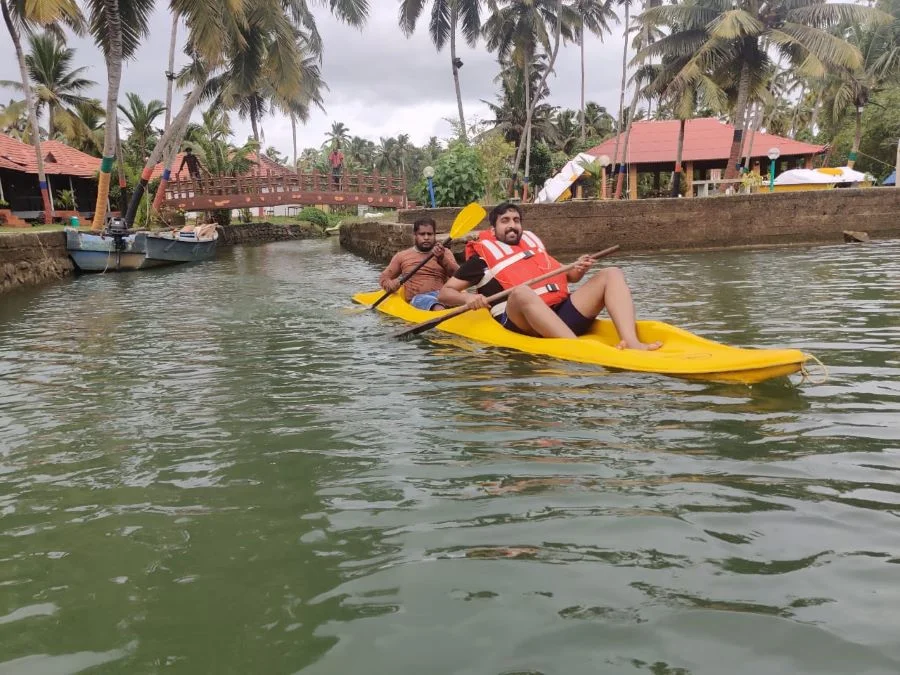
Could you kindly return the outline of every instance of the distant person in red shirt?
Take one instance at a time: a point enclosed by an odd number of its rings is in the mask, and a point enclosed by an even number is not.
[[[341,181],[344,159],[344,155],[340,149],[340,144],[336,142],[329,156],[329,161],[332,172],[332,180],[335,190],[341,190]]]

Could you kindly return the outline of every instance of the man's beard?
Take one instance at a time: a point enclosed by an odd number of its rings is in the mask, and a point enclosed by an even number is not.
[[[420,252],[427,253],[431,251],[434,247],[434,243],[427,244],[423,244],[415,243],[415,248]]]
[[[512,230],[504,233],[504,234],[501,240],[504,243],[510,245],[518,245],[521,240],[521,231]],[[514,234],[515,235],[515,239],[511,241],[507,238]]]

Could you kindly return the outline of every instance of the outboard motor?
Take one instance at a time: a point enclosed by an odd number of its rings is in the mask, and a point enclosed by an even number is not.
[[[117,252],[123,252],[126,248],[126,243],[125,239],[129,233],[125,220],[121,218],[111,218],[108,224],[106,234],[114,238],[114,247]]]

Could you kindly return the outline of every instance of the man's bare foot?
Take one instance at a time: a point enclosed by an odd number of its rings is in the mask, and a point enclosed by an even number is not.
[[[624,339],[621,342],[617,344],[617,349],[623,350],[626,349],[631,349],[649,351],[654,351],[659,349],[662,345],[662,341],[657,341],[650,343],[637,342],[633,344],[628,344]]]

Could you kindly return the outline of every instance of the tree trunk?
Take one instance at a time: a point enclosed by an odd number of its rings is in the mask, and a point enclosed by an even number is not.
[[[44,168],[40,138],[40,130],[35,107],[35,101],[29,78],[23,50],[18,32],[12,21],[6,0],[0,0],[0,5],[5,23],[15,48],[22,81],[29,121],[32,132],[32,141],[35,151],[40,189],[44,211],[44,221],[46,225],[52,223],[53,217],[53,208],[50,197],[49,188]]]
[[[685,118],[679,121],[679,133],[677,145],[675,169],[672,186],[671,197],[675,198],[679,196],[681,191],[682,163],[683,142],[684,141],[686,122]]]
[[[585,26],[584,18],[582,16],[581,25],[580,54],[581,64],[581,109],[580,107],[581,142],[585,141],[586,137],[585,110],[585,54],[584,50]]]
[[[818,125],[818,118],[822,102],[823,94],[820,92],[817,96],[812,111],[809,124],[809,131],[811,135],[816,136],[816,129]]]
[[[750,78],[749,64],[745,60],[740,73],[738,93],[734,118],[734,129],[731,148],[724,176],[725,180],[737,178],[740,172],[740,157],[744,126],[744,118],[747,101],[749,96]]]
[[[158,213],[165,196],[165,191],[168,184],[179,149],[180,143],[176,142],[172,142],[166,149],[163,154],[163,164],[164,168],[157,191],[154,197],[151,208],[151,213]]]
[[[116,128],[118,97],[121,80],[122,58],[122,34],[118,0],[103,0],[107,21],[106,31],[108,35],[110,50],[106,57],[108,76],[108,87],[106,107],[106,120],[102,158],[98,182],[98,192],[91,229],[95,231],[104,228],[112,166],[115,162]]]
[[[299,170],[297,162],[297,139],[296,118],[294,114],[291,114],[290,117],[292,133],[293,155],[293,164],[295,173],[299,173]]]
[[[120,193],[118,208],[120,214],[124,214],[128,204],[127,197],[127,181],[125,173],[125,166],[122,145],[118,128],[118,121],[116,118],[116,146],[118,185],[119,183]]]
[[[452,0],[451,9],[450,32],[450,54],[455,90],[457,101],[460,129],[459,134],[462,141],[467,142],[467,133],[463,109],[459,79],[459,71],[456,65],[456,39],[458,15],[458,0]]]
[[[748,170],[751,166],[753,145],[756,133],[760,130],[764,120],[760,104],[754,110],[755,114],[753,115],[751,124],[749,124],[750,130],[750,135],[747,140],[745,154],[744,165]],[[748,115],[748,120],[752,119],[750,115]]]
[[[532,100],[526,104],[526,110],[525,131],[527,132],[530,128],[534,110],[540,93],[544,91],[549,74],[552,72],[559,50],[561,40],[562,0],[558,0],[557,5],[557,22],[554,37],[554,43],[550,59]],[[513,172],[513,178],[510,189],[514,189],[515,182],[525,145],[520,138],[519,146],[516,153]],[[526,78],[526,87],[528,87],[528,81]]]
[[[56,130],[55,119],[56,118],[55,111],[56,106],[51,103],[48,103],[48,139],[53,139]]]
[[[147,160],[139,183],[135,188],[131,198],[125,218],[128,225],[132,225],[136,213],[154,168],[161,158],[164,149],[170,146],[176,155],[180,139],[183,135],[188,124],[192,113],[200,99],[205,85],[205,81],[196,85],[180,111],[171,122]],[[168,182],[169,169],[165,169],[152,207],[157,211]]]
[[[523,183],[522,201],[527,201],[530,176],[530,168],[531,134],[531,119],[527,118],[523,141],[525,148]],[[530,109],[530,102],[533,94],[530,91],[530,60],[525,63],[525,106]]]
[[[799,114],[804,101],[806,90],[806,83],[804,82],[801,87],[799,99],[794,111],[790,129],[790,137],[795,138],[798,130],[797,126]]]
[[[171,119],[171,111],[173,99],[174,81],[174,77],[170,77],[168,73],[174,74],[174,65],[178,25],[179,18],[177,13],[173,13],[168,59],[167,82],[166,107],[165,128],[168,129]]]
[[[624,170],[628,163],[627,161],[629,140],[635,116],[635,109],[639,100],[640,92],[640,88],[635,81],[635,89],[630,107],[627,114],[627,125],[622,146],[622,160],[618,168],[614,198],[617,199],[621,198],[622,194],[624,178]]]
[[[861,106],[856,106],[855,113],[855,131],[853,145],[847,163],[848,168],[853,169],[858,156],[858,153],[861,140],[861,119],[862,113]]]
[[[619,157],[619,142],[625,126],[624,117],[624,102],[627,83],[627,61],[630,9],[630,0],[625,0],[625,40],[623,48],[622,71],[620,94],[620,103],[618,121],[618,125],[614,151],[614,155],[612,159],[612,168],[613,174],[617,172]]]

